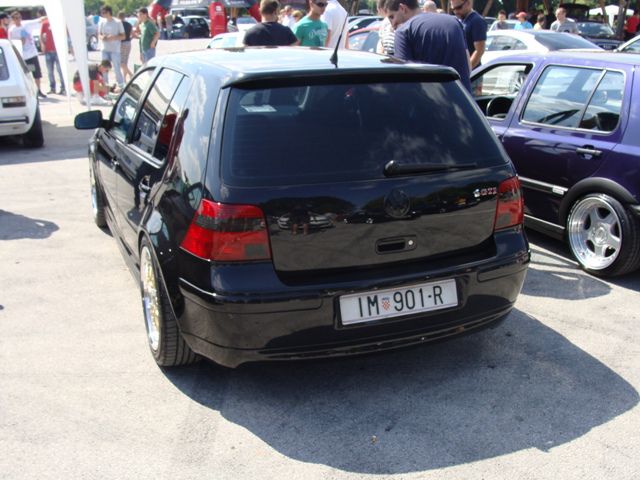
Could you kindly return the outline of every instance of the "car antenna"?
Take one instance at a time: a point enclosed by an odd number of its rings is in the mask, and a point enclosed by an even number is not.
[[[338,40],[333,53],[331,57],[330,56],[330,61],[337,69],[338,67],[338,51],[344,30],[346,24],[348,19],[348,12],[347,15],[344,20]]]

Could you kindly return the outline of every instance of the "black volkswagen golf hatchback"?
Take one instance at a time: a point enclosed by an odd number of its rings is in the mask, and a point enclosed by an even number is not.
[[[405,64],[386,57],[358,52],[341,52],[337,66],[330,63],[330,50],[302,48],[259,48],[203,51],[156,58],[144,67],[124,89],[107,120],[96,110],[77,115],[76,128],[98,128],[89,145],[90,175],[95,222],[111,229],[140,285],[149,344],[157,364],[168,366],[189,363],[203,356],[230,367],[247,361],[300,359],[357,354],[406,346],[466,333],[502,319],[510,312],[523,283],[530,256],[523,228],[523,206],[518,178],[507,156],[451,68]]]

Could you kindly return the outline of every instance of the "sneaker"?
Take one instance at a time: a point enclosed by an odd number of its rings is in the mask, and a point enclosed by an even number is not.
[[[66,91],[65,89],[61,89],[58,94],[62,96],[65,96],[66,95]]]
[[[57,93],[55,91],[55,90],[56,89],[50,89],[47,94],[49,95]]]
[[[42,94],[42,90],[41,92],[39,89],[37,94],[38,98],[47,98],[47,97],[43,92]]]

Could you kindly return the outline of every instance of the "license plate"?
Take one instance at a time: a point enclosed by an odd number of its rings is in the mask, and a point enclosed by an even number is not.
[[[348,325],[421,312],[430,311],[452,307],[458,305],[457,292],[455,279],[421,284],[405,288],[393,289],[341,296],[340,301],[341,316],[343,325]]]

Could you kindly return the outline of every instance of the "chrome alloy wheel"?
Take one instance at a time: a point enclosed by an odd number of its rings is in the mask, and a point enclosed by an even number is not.
[[[154,352],[158,351],[160,340],[160,320],[161,311],[160,298],[158,290],[159,289],[152,258],[149,250],[146,246],[142,248],[140,257],[140,268],[143,308],[147,330],[149,345]]]
[[[568,237],[572,251],[578,260],[585,268],[593,270],[602,270],[612,265],[619,255],[622,244],[622,233],[620,220],[613,206],[603,199],[596,196],[591,196],[582,200],[574,206],[567,223]]]
[[[91,195],[92,211],[95,219],[98,215],[98,194],[96,181],[95,176],[93,169],[90,166],[90,181]]]

